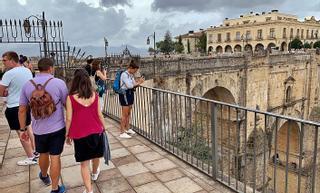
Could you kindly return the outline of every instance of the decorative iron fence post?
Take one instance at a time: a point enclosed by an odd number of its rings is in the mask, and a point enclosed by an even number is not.
[[[44,51],[44,55],[47,59],[48,53],[47,42],[47,38],[46,27],[47,23],[45,19],[45,13],[43,10],[42,15],[42,20],[41,22],[43,34],[43,41]]]
[[[218,158],[218,142],[217,138],[218,134],[217,121],[217,116],[216,105],[215,103],[211,103],[211,136],[212,154],[212,175],[214,180],[218,179],[217,178],[217,172],[218,166],[217,168]]]

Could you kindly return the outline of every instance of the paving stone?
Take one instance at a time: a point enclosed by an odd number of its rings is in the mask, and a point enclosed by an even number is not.
[[[74,155],[74,146],[72,145],[66,145],[65,144],[64,149],[61,156],[72,155]]]
[[[108,142],[111,144],[120,142],[115,138],[113,136],[112,138],[108,137]]]
[[[120,171],[116,168],[113,169],[101,171],[99,176],[97,180],[97,182],[105,181],[109,180],[113,178],[118,178],[123,176],[121,175]]]
[[[188,177],[184,177],[179,179],[178,179],[171,181],[170,181],[164,184],[173,192],[176,193],[193,193],[202,190],[202,188],[189,178]],[[186,185],[187,183],[187,187]]]
[[[171,170],[163,171],[155,174],[157,177],[158,178],[163,182],[166,182],[179,178],[186,176],[179,170],[177,169],[173,169]]]
[[[112,161],[109,161],[109,165],[105,164],[104,162],[104,158],[100,158],[100,166],[99,166],[101,171],[108,170],[115,168],[115,166]]]
[[[151,162],[146,163],[145,166],[151,171],[155,173],[166,170],[171,169],[176,167],[176,165],[171,161],[165,158],[166,159],[163,159]]]
[[[6,188],[10,188],[9,187],[21,184],[28,182],[29,178],[29,173],[27,172],[19,172],[14,174],[3,176],[0,177],[0,189]]]
[[[118,148],[120,149],[111,150],[111,155],[112,159],[113,159],[126,156],[130,155],[130,152],[125,148]]]
[[[21,147],[18,148],[8,149],[7,149],[5,157],[7,158],[5,159],[9,159],[11,158],[25,156],[26,154],[23,148]]]
[[[204,189],[204,190],[209,191],[213,190],[214,188],[215,187],[211,186],[204,181],[200,178],[194,178],[193,180],[200,186]]]
[[[62,156],[61,159],[61,167],[64,168],[73,166],[81,164],[79,163],[81,162],[76,162],[75,159],[74,155],[72,154],[70,155]]]
[[[47,193],[51,191],[51,186],[47,186],[44,184],[43,183],[39,178],[32,180],[30,186],[30,192],[35,193]]]
[[[128,156],[127,156],[119,158],[113,159],[112,162],[113,162],[115,166],[119,167],[119,166],[135,162],[139,161],[134,157],[136,156],[130,155]]]
[[[114,150],[119,148],[123,148],[123,145],[119,142],[115,142],[117,143],[110,143],[109,145],[111,150]]]
[[[80,186],[84,185],[83,184],[83,183],[80,171],[80,165],[76,165],[76,166],[69,167],[67,168],[63,168],[61,173],[62,179],[65,185],[68,189]]]
[[[22,147],[21,142],[20,144],[20,139],[19,138],[15,138],[13,139],[9,139],[7,147],[7,149],[17,148]],[[1,142],[0,145],[1,147]]]
[[[128,164],[124,165],[123,165],[119,167],[118,168],[123,176],[128,177],[128,176],[132,176],[137,174],[144,173],[150,171],[145,167],[143,166],[141,162],[135,162],[133,163]]]
[[[203,190],[195,192],[196,193],[209,193],[207,191]]]
[[[168,188],[158,181],[154,181],[156,182],[153,182],[140,186],[134,188],[137,193],[171,193],[171,192]]]
[[[67,193],[81,193],[85,190],[85,186],[80,186],[82,187],[71,188],[73,189],[67,189]],[[93,189],[93,192],[98,193],[99,193],[98,189],[96,184],[93,183],[92,185]]]
[[[162,156],[158,153],[154,151],[148,151],[150,152],[146,152],[140,153],[135,155],[140,161],[144,163],[147,162],[155,160],[163,159],[163,156]]]
[[[21,172],[26,171],[29,169],[28,166],[19,166],[17,165],[17,161],[19,161],[25,159],[25,157],[14,157],[16,158],[5,159],[3,163],[2,167],[0,171],[0,176],[8,175]]]
[[[136,175],[128,177],[128,180],[131,186],[135,187],[138,186],[149,183],[150,182],[156,181],[157,179],[152,173],[148,172],[144,173],[143,173]]]
[[[15,185],[17,186],[12,186],[7,188],[1,189],[1,192],[6,193],[29,193],[29,183],[22,183],[24,184]]]
[[[134,154],[140,153],[144,152],[149,151],[152,149],[143,144],[138,144],[140,145],[131,146],[133,147],[128,147],[128,150],[132,152]]]
[[[124,178],[120,177],[121,178],[114,178],[107,181],[102,182],[98,182],[97,184],[101,192],[102,193],[119,193],[124,192],[131,189],[130,185],[128,183]]]
[[[132,139],[123,140],[119,141],[126,147],[129,147],[134,146],[139,144],[143,144],[138,140],[134,139],[130,138]]]

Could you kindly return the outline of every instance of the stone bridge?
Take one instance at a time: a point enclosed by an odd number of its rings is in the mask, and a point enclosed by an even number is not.
[[[319,112],[318,108],[319,92],[319,72],[320,56],[313,52],[307,52],[305,53],[298,53],[255,55],[256,56],[248,55],[223,57],[190,59],[179,59],[147,61],[141,61],[141,73],[145,75],[148,80],[145,84],[149,86],[163,89],[238,105],[253,109],[257,109],[307,120],[319,121]],[[277,144],[279,152],[279,160],[286,161],[287,139],[288,134],[290,143],[289,162],[293,166],[297,166],[299,157],[300,137],[302,137],[304,159],[302,164],[304,168],[310,165],[313,150],[314,133],[308,133],[306,129],[304,135],[301,132],[301,125],[294,122],[289,122],[284,119],[278,121],[274,120],[266,120],[267,127],[257,133],[253,134],[254,124],[255,121],[253,117],[248,117],[247,133],[244,138],[243,129],[240,129],[240,142],[249,141],[254,136],[256,136],[257,149],[261,150],[264,144],[261,140],[267,138],[268,142],[267,152],[259,152],[257,156],[258,161],[256,170],[262,172],[262,157],[265,153],[270,160],[273,155],[274,147]],[[297,176],[295,172],[289,174],[289,192],[296,190],[295,183]],[[284,192],[284,179],[278,176],[277,183],[279,188],[278,192]],[[223,111],[218,120],[223,120],[222,129],[224,124],[228,124],[228,120],[224,120],[228,112]],[[258,180],[258,186],[263,187],[269,185],[267,184],[261,184],[262,180]],[[236,121],[233,121],[230,127],[236,130]],[[302,192],[309,192],[306,182]],[[283,176],[285,170],[279,170],[277,175]],[[307,182],[311,179],[306,175],[302,180]],[[237,118],[232,116],[236,113],[231,111],[231,119]],[[240,153],[244,145],[242,142],[240,145]],[[273,184],[272,177],[270,173],[270,184]],[[229,135],[229,138],[225,140],[231,140]],[[274,133],[278,132],[278,136]],[[247,162],[249,166],[250,160]]]

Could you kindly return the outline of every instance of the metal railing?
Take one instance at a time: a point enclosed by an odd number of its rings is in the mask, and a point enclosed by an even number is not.
[[[317,159],[318,145],[319,123],[269,113],[225,103],[154,88],[142,86],[135,89],[135,101],[131,116],[131,126],[141,135],[206,174],[237,192],[273,192],[282,193],[319,192],[316,181],[318,165]],[[121,108],[116,94],[108,88],[105,99],[104,113],[108,116],[119,121],[121,117]]]

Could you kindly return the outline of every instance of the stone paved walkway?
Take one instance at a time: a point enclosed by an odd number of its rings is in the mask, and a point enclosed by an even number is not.
[[[98,179],[94,184],[94,192],[99,193],[190,193],[227,193],[232,192],[184,163],[138,135],[130,139],[124,140],[117,137],[119,135],[118,124],[109,119],[107,119],[110,144],[111,148],[112,160],[109,166],[103,164],[101,173]],[[0,193],[46,193],[50,192],[50,188],[43,185],[37,177],[39,170],[39,166],[17,166],[16,162],[24,158],[24,152],[15,133],[9,135],[8,128],[1,117],[0,124],[0,162],[4,156],[3,164],[0,170]],[[66,145],[62,157],[62,172],[61,181],[65,184],[68,193],[82,193],[84,188],[81,177],[79,164],[75,162],[73,154],[73,147]],[[6,143],[7,147],[5,152]]]

